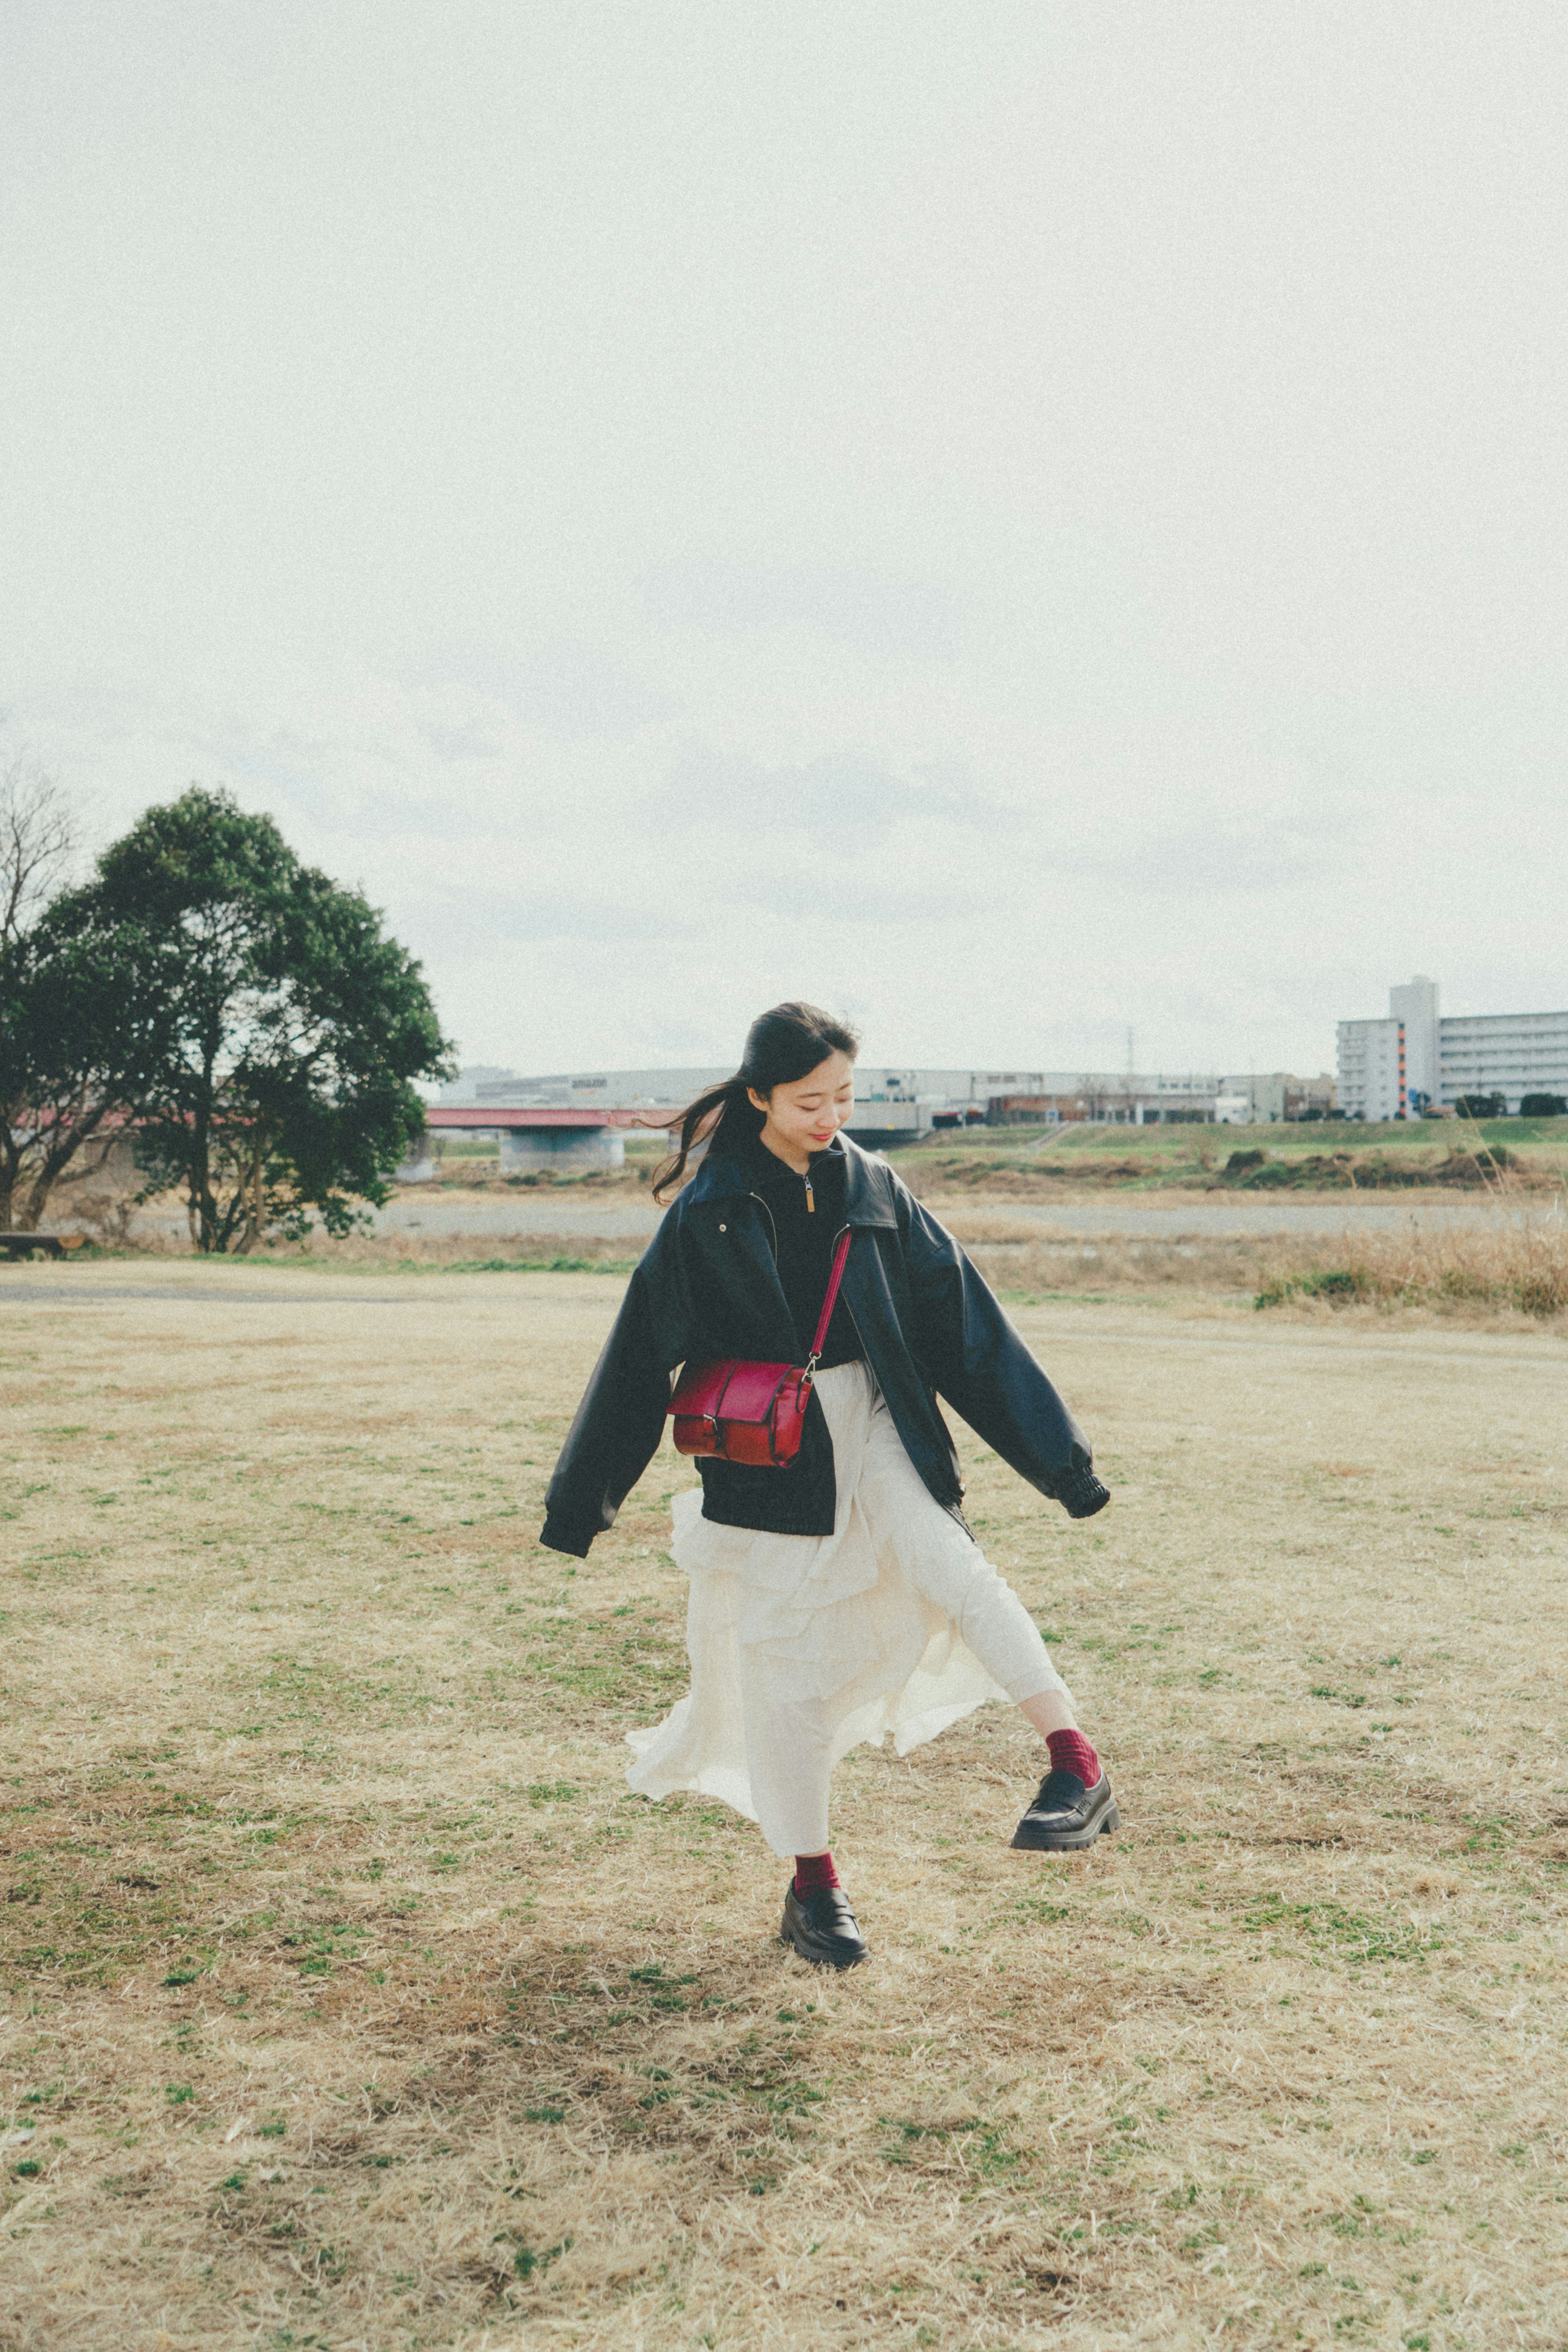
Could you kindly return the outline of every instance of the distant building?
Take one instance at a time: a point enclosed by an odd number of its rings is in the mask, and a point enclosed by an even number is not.
[[[455,1078],[443,1086],[437,1097],[438,1101],[467,1104],[476,1099],[479,1087],[486,1084],[510,1081],[516,1074],[502,1066],[475,1065],[464,1066]]]
[[[1568,1011],[1541,1013],[1447,1017],[1441,1021],[1441,1100],[1446,1104],[1474,1095],[1503,1094],[1510,1113],[1517,1113],[1525,1095],[1542,1093],[1568,1097]]]
[[[1293,1076],[1286,1077],[1283,1118],[1291,1122],[1329,1118],[1336,1116],[1338,1106],[1337,1082],[1334,1074],[1324,1071],[1311,1078]]]
[[[1272,1123],[1285,1118],[1286,1088],[1291,1082],[1283,1072],[1223,1076],[1219,1081],[1220,1092],[1215,1115],[1220,1123],[1243,1124]]]
[[[1340,1022],[1337,1032],[1338,1055],[1337,1094],[1340,1117],[1373,1120],[1396,1120],[1406,1117],[1406,1024],[1396,1018]]]
[[[1223,1076],[1215,1115],[1220,1123],[1256,1124],[1296,1121],[1310,1116],[1320,1118],[1334,1115],[1337,1089],[1333,1075],[1325,1072],[1313,1078],[1305,1078],[1286,1071]]]
[[[1568,1097],[1568,1012],[1443,1017],[1436,981],[1419,975],[1389,992],[1389,1016],[1384,1020],[1342,1022],[1338,1026],[1340,1108],[1344,1115],[1374,1118],[1399,1118],[1477,1096],[1500,1096],[1511,1114],[1531,1093]]]
[[[1212,1119],[1220,1081],[1208,1074],[1108,1074],[875,1066],[860,1062],[855,1070],[855,1107],[848,1130],[869,1146],[970,1124],[1146,1123]],[[493,1107],[600,1108],[658,1125],[731,1073],[726,1068],[692,1068],[566,1073],[537,1076],[487,1076],[465,1091],[476,1112]],[[461,1082],[444,1090],[443,1104],[455,1100]]]
[[[1301,1081],[1283,1073],[1225,1079],[1209,1073],[1038,1071],[875,1066],[861,1063],[855,1071],[855,1106],[848,1130],[869,1148],[974,1125],[1208,1123],[1223,1116],[1248,1122],[1298,1116],[1304,1091],[1318,1087],[1332,1104],[1332,1081]],[[507,1154],[566,1150],[565,1136],[547,1147],[544,1127],[551,1117],[586,1127],[595,1112],[606,1129],[664,1128],[696,1097],[731,1074],[714,1066],[522,1075],[481,1065],[466,1070],[441,1090],[439,1124],[477,1133],[495,1122],[506,1127]],[[579,1153],[590,1149],[586,1136],[569,1147]]]
[[[1419,974],[1407,983],[1389,990],[1389,1016],[1404,1024],[1406,1039],[1406,1109],[1414,1116],[1442,1100],[1437,982]]]
[[[697,1095],[732,1075],[729,1066],[554,1074],[533,1077],[493,1066],[472,1066],[441,1089],[441,1103],[521,1108],[592,1108],[661,1110],[681,1109]]]

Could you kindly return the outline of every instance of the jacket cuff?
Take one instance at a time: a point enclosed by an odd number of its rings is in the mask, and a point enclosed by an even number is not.
[[[1056,1497],[1073,1519],[1082,1519],[1092,1517],[1103,1508],[1111,1499],[1110,1492],[1095,1475],[1090,1465],[1071,1470],[1059,1484]]]
[[[568,1526],[559,1520],[547,1517],[538,1541],[545,1547],[580,1559],[588,1557],[592,1537],[591,1531],[585,1533]]]

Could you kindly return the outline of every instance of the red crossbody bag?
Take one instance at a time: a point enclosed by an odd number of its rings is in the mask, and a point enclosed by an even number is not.
[[[691,1456],[710,1456],[751,1466],[789,1467],[797,1458],[812,1384],[836,1303],[851,1239],[848,1230],[839,1239],[809,1361],[804,1367],[731,1359],[717,1360],[684,1370],[666,1408],[674,1419],[674,1442],[677,1451]]]

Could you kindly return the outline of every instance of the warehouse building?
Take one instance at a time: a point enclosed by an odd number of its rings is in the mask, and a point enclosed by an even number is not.
[[[1246,1122],[1305,1115],[1308,1104],[1332,1105],[1332,1080],[1301,1080],[1282,1073],[1226,1078],[1212,1073],[1093,1073],[872,1066],[856,1066],[854,1110],[847,1129],[872,1150],[965,1127]],[[497,1138],[504,1169],[623,1165],[627,1131],[666,1127],[694,1098],[732,1074],[723,1067],[695,1067],[520,1075],[486,1066],[465,1069],[444,1087],[430,1116],[432,1129]]]
[[[859,1063],[855,1070],[855,1108],[848,1129],[869,1145],[966,1125],[1034,1125],[1093,1121],[1138,1124],[1212,1120],[1226,1082],[1211,1073],[1101,1073],[889,1066]],[[442,1090],[442,1106],[467,1105],[476,1115],[515,1109],[602,1112],[622,1125],[663,1126],[697,1096],[732,1074],[717,1066],[559,1074],[534,1076],[467,1069]]]

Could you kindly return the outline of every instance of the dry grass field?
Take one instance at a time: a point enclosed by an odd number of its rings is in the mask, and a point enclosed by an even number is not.
[[[1568,2343],[1568,2072],[1563,2001],[1568,1771],[1563,1742],[1568,1353],[1561,1329],[1288,1306],[1270,1315],[1178,1289],[1017,1310],[1094,1435],[1114,1508],[1076,1528],[966,1440],[976,1528],[1037,1612],[1113,1769],[1127,1825],[1087,1858],[1019,1856],[1006,1843],[1040,1766],[1022,1723],[994,1708],[905,1760],[862,1750],[840,1774],[836,1845],[875,1957],[846,1979],[815,1975],[773,1941],[784,1874],[750,1828],[709,1801],[632,1799],[620,1739],[682,1690],[684,1590],[664,1555],[675,1457],[661,1456],[615,1530],[580,1568],[536,1548],[541,1484],[621,1288],[616,1278],[157,1261],[0,1271],[4,1664],[0,1845],[0,2347],[13,2352],[172,2352],[558,2345],[615,2352],[685,2347],[1376,2346],[1422,2352]]]

